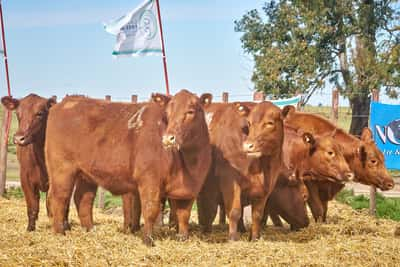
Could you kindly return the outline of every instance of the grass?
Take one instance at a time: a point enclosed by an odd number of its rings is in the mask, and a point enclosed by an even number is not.
[[[377,193],[376,197],[376,201],[377,215],[379,218],[392,219],[390,220],[400,221],[400,198],[393,198],[385,197],[378,193]],[[369,209],[369,198],[363,195],[355,196],[353,190],[343,190],[337,195],[336,199],[337,201],[350,205],[353,209],[358,210]]]

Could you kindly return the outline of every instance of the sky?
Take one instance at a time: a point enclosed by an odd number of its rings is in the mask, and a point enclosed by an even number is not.
[[[45,96],[56,95],[61,98],[66,94],[83,94],[101,99],[106,95],[111,95],[113,100],[128,101],[133,93],[139,95],[139,100],[147,100],[152,92],[165,92],[165,85],[163,73],[162,60],[161,56],[151,56],[136,58],[113,58],[111,54],[115,43],[115,37],[104,31],[103,23],[122,16],[140,4],[144,0],[115,0],[111,1],[99,0],[71,0],[65,1],[43,0],[30,1],[14,0],[2,0],[6,31],[6,36],[12,93],[15,97],[22,97],[32,92]],[[234,20],[239,19],[246,11],[263,6],[263,1],[249,0],[245,1],[213,0],[160,0],[161,12],[165,39],[170,85],[173,94],[184,87],[196,93],[209,92],[214,93],[216,100],[225,90],[231,94],[231,100],[249,99],[252,93],[253,85],[250,80],[253,64],[250,56],[244,54],[240,40],[240,33],[234,32]],[[1,84],[2,96],[6,93],[6,79]],[[0,63],[2,74],[4,73],[4,64]]]
[[[65,1],[43,0],[28,1],[18,0],[2,0],[3,5],[12,95],[16,97],[22,97],[32,92],[47,97],[57,95],[60,99],[67,94],[82,94],[101,99],[110,94],[115,101],[129,101],[132,94],[139,95],[139,101],[147,100],[152,92],[165,92],[162,60],[160,56],[114,59],[111,54],[115,43],[115,37],[104,30],[103,24],[126,14],[140,4],[144,0],[71,0]],[[175,93],[184,88],[199,94],[206,92],[213,93],[215,101],[219,101],[223,91],[230,92],[230,101],[251,100],[253,85],[251,79],[253,64],[251,57],[242,50],[240,39],[241,33],[234,32],[234,21],[239,19],[249,10],[262,7],[265,0],[160,0],[161,11],[166,49],[171,93]],[[316,92],[311,99],[310,104],[331,104],[331,88],[326,88],[321,92]],[[4,65],[1,61],[0,74],[3,79],[0,83],[1,96],[7,93],[4,72]],[[348,105],[347,101],[341,98],[340,105]]]

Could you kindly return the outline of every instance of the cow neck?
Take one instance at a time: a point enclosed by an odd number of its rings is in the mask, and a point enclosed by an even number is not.
[[[339,129],[335,135],[335,140],[339,143],[345,144],[341,147],[343,147],[343,154],[346,160],[349,164],[354,165],[355,163],[355,159],[357,156],[358,151],[358,147],[360,146],[361,141],[357,138],[340,130]]]
[[[202,143],[204,144],[198,144],[189,148],[180,149],[178,152],[180,156],[180,158],[189,174],[191,177],[195,175],[199,172],[199,169],[203,167],[203,163],[201,160],[207,153],[211,153],[211,147],[209,143],[207,142]]]

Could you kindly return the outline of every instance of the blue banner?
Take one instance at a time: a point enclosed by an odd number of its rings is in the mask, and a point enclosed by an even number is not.
[[[375,141],[380,150],[382,151],[385,157],[385,164],[388,169],[400,169],[400,105],[395,105],[383,104],[376,102],[371,102],[370,119],[370,127],[373,132]]]

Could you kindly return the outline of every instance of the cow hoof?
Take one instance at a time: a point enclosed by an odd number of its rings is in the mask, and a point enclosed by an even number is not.
[[[201,230],[203,234],[208,234],[212,232],[212,227],[210,226],[203,226]]]
[[[249,237],[249,241],[252,242],[256,242],[260,240],[260,236],[259,235],[255,236],[250,235]]]
[[[178,241],[183,242],[188,240],[188,235],[186,234],[177,234],[176,237]]]
[[[35,226],[33,225],[28,225],[27,230],[29,232],[35,231]]]
[[[238,227],[238,231],[241,233],[245,233],[246,231],[246,230],[245,226],[240,224]]]
[[[238,233],[233,233],[229,234],[229,240],[232,241],[238,241],[239,239],[240,238]]]
[[[71,230],[71,226],[68,222],[64,222],[63,225],[63,229],[66,231],[70,231]]]
[[[153,238],[150,236],[145,236],[143,239],[143,243],[148,247],[154,247],[155,245]]]
[[[131,233],[135,233],[139,231],[140,231],[140,225],[134,225],[130,227],[130,231]]]

